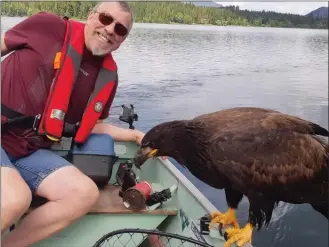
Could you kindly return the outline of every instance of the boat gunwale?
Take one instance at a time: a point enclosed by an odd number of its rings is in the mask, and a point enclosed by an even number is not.
[[[165,160],[160,157],[157,157],[158,160],[164,164],[164,165],[175,178],[176,176],[178,180],[188,191],[197,201],[199,201],[203,208],[209,213],[213,212],[218,210],[202,192],[185,176],[184,175],[180,170],[176,168],[174,164],[167,158]]]
[[[213,212],[218,210],[202,192],[178,169],[175,166],[167,157],[164,161],[164,159],[160,157],[157,157],[158,160],[163,163],[170,173],[172,173],[174,177],[177,177],[178,181],[191,193],[193,197],[195,197],[197,201],[199,201],[201,206],[209,213]],[[253,247],[253,245],[249,243],[245,243],[242,247]],[[233,244],[230,246],[238,246],[234,244]]]

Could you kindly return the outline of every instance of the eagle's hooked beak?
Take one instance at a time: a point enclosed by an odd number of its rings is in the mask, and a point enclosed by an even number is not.
[[[139,148],[136,153],[134,157],[134,162],[136,167],[139,168],[141,167],[148,158],[155,157],[158,152],[158,149],[153,149],[149,147],[145,147],[147,148]]]

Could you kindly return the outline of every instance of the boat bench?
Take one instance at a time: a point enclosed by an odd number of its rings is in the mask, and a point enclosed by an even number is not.
[[[95,204],[91,209],[88,214],[139,214],[158,215],[162,215],[173,216],[177,215],[177,209],[165,209],[161,208],[153,210],[132,211],[126,208],[123,204],[122,199],[119,194],[120,187],[109,184],[104,187],[105,188],[100,189],[100,195],[98,200]],[[30,213],[34,209],[46,202],[46,200],[42,198],[36,198],[36,201],[32,202],[32,203],[26,214]]]

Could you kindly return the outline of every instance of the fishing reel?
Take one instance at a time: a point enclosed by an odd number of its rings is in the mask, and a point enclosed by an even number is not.
[[[125,104],[121,105],[122,109],[122,113],[119,117],[119,120],[125,122],[129,124],[129,129],[134,129],[133,123],[134,121],[138,121],[138,116],[134,111],[134,107],[131,103],[129,109]]]
[[[116,179],[118,184],[121,188],[121,190],[119,192],[119,196],[122,197],[124,192],[128,189],[136,185],[137,183],[137,177],[132,168],[133,164],[133,163],[128,161],[124,163],[122,163],[120,164],[117,171],[116,175]]]

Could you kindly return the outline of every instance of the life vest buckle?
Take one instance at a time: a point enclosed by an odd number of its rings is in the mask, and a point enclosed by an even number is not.
[[[37,131],[38,130],[41,119],[41,114],[39,114],[35,116],[34,121],[32,127],[34,131]]]

